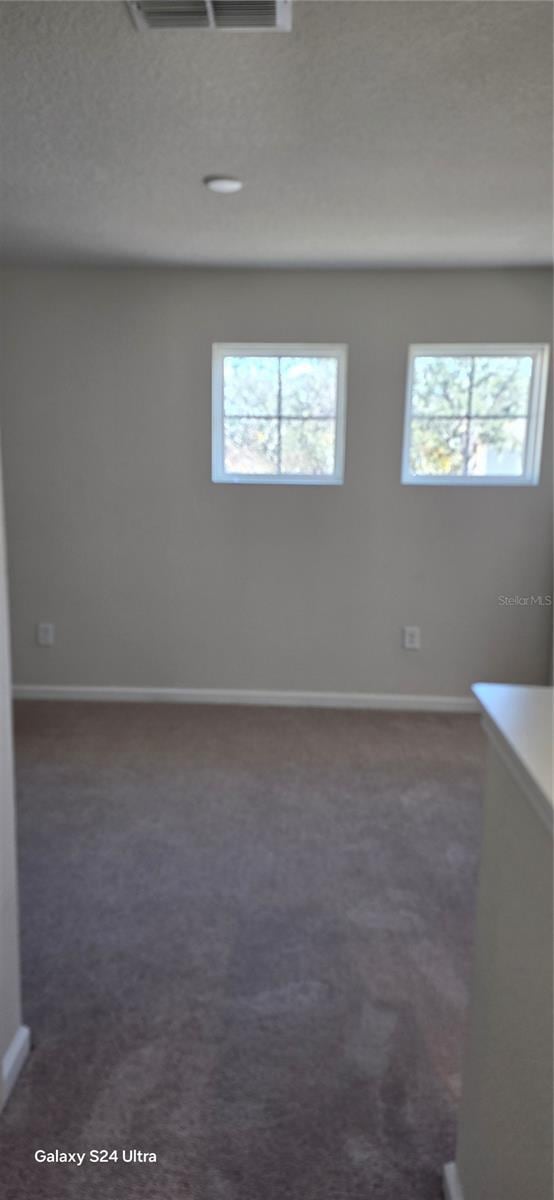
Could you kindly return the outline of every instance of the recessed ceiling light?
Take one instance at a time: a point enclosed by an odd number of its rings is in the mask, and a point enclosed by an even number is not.
[[[212,191],[221,194],[232,194],[240,191],[243,186],[243,182],[236,178],[224,176],[206,176],[203,181],[206,187]]]

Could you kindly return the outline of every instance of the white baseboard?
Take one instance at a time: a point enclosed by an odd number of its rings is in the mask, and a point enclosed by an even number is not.
[[[443,1188],[445,1200],[464,1200],[463,1191],[457,1168],[456,1163],[448,1163],[443,1169]]]
[[[4,1106],[14,1086],[29,1053],[30,1047],[30,1031],[27,1026],[21,1025],[14,1036],[2,1060],[1,1073],[0,1109]]]
[[[472,696],[449,696],[416,694],[365,693],[263,690],[247,689],[81,686],[16,684],[13,689],[14,699],[69,700],[127,702],[166,702],[173,703],[250,705],[412,711],[446,713],[472,713],[478,711],[478,704]]]

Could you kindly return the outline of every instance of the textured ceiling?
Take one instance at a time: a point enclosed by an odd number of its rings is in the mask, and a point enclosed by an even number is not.
[[[533,264],[551,261],[552,122],[552,3],[472,0],[455,3],[414,0],[297,0],[292,33],[136,32],[123,2],[31,2],[1,3],[2,253],[8,261],[227,264],[380,265]],[[245,191],[229,198],[206,194],[201,178],[215,171],[243,177]]]

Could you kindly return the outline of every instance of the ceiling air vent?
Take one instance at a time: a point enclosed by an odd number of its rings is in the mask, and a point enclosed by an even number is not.
[[[130,0],[127,5],[134,23],[138,30],[183,29],[240,30],[274,30],[289,31],[292,26],[292,0]]]

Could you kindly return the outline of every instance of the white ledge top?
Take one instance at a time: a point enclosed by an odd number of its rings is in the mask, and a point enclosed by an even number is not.
[[[472,689],[485,716],[485,724],[489,733],[496,737],[506,757],[522,781],[526,783],[529,794],[541,816],[552,830],[554,817],[553,782],[553,738],[554,692],[552,688],[482,683],[477,683]]]

